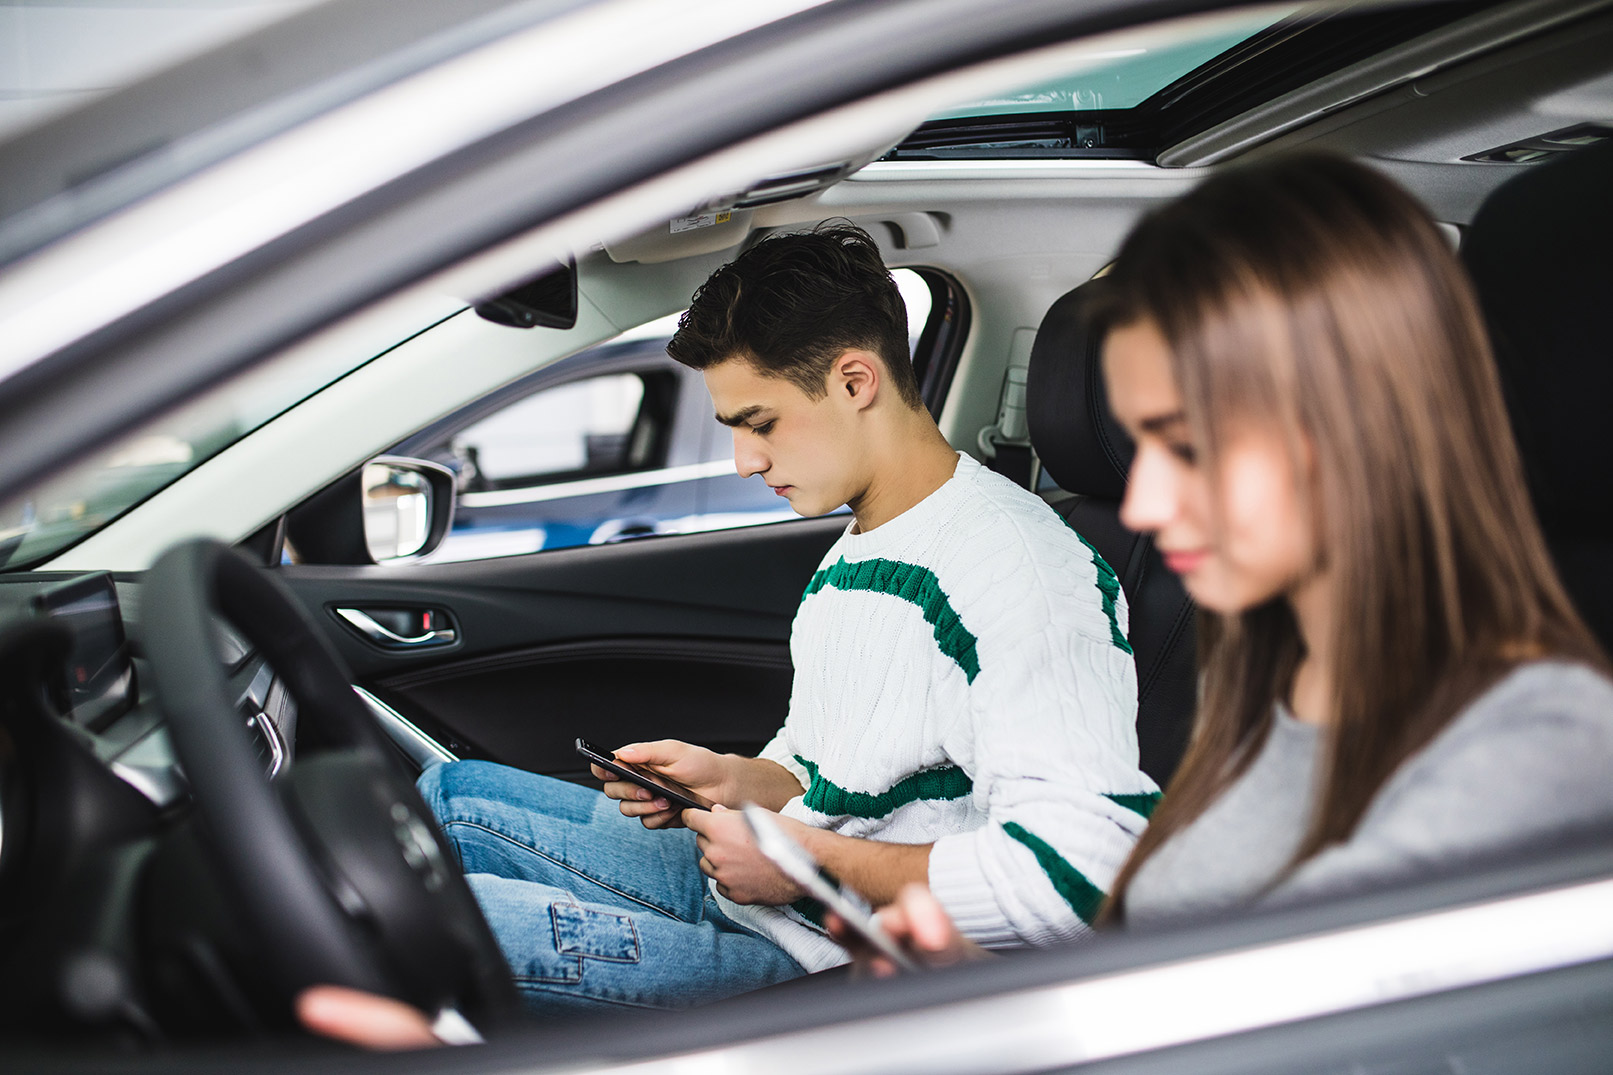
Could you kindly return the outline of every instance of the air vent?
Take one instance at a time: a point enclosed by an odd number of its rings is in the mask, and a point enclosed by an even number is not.
[[[279,736],[272,723],[266,715],[259,713],[247,718],[247,728],[255,753],[267,776],[272,777],[276,776],[283,764],[285,755]]]
[[[1586,123],[1550,132],[1536,137],[1515,142],[1461,158],[1465,161],[1489,163],[1536,163],[1613,137],[1613,127]]]

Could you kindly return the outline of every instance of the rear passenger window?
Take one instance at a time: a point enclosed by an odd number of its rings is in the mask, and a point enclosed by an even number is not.
[[[909,345],[923,400],[933,416],[939,417],[952,381],[959,357],[968,334],[970,314],[967,298],[960,284],[948,274],[928,268],[892,270],[907,307],[909,323]]]

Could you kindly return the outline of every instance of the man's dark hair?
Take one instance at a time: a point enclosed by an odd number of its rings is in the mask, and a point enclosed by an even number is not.
[[[864,349],[880,356],[900,397],[912,408],[923,405],[908,350],[908,329],[905,305],[872,237],[848,221],[823,222],[810,232],[778,235],[763,240],[718,270],[697,290],[666,351],[680,363],[698,370],[735,358],[747,360],[763,374],[788,379],[812,399],[824,397],[831,364],[849,349]]]

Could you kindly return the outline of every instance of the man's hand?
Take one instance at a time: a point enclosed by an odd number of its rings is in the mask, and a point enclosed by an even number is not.
[[[743,802],[754,802],[775,811],[804,790],[795,775],[771,760],[718,753],[676,740],[629,744],[615,751],[615,758],[666,778],[712,803],[733,807]],[[639,818],[647,828],[657,829],[682,825],[681,812],[668,800],[596,766],[590,766],[594,776],[604,782],[604,794],[619,801],[619,810],[626,816]]]
[[[614,752],[616,760],[660,775],[714,803],[726,803],[730,794],[731,756],[718,754],[708,749],[673,740],[626,745]],[[603,793],[619,802],[620,812],[625,816],[639,818],[647,828],[656,829],[681,825],[680,812],[666,799],[636,784],[623,780],[596,765],[590,765],[593,775],[604,782]]]
[[[703,873],[716,880],[719,893],[736,903],[778,906],[788,904],[804,895],[804,891],[791,881],[755,846],[749,827],[742,814],[719,805],[711,811],[687,810],[683,816],[684,823],[697,833],[697,843],[701,856],[698,865]],[[805,826],[785,817],[775,817],[776,822],[797,840]]]
[[[344,987],[321,985],[306,989],[295,1000],[297,1017],[308,1030],[332,1039],[374,1050],[403,1050],[435,1047],[445,1044],[432,1032],[431,1021],[424,1013],[401,1001]]]
[[[898,945],[923,966],[935,967],[987,958],[990,954],[961,935],[942,906],[926,886],[912,882],[902,888],[895,902],[877,912],[878,922]],[[898,973],[898,968],[886,957],[880,954],[849,929],[839,917],[831,912],[825,924],[831,936],[851,953],[858,973],[878,977],[890,977]]]

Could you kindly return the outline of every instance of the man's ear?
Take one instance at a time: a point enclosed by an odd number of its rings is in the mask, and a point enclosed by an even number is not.
[[[830,374],[831,391],[839,393],[853,405],[854,409],[865,409],[875,401],[882,385],[882,372],[875,356],[866,350],[854,349],[846,352],[835,362]]]

